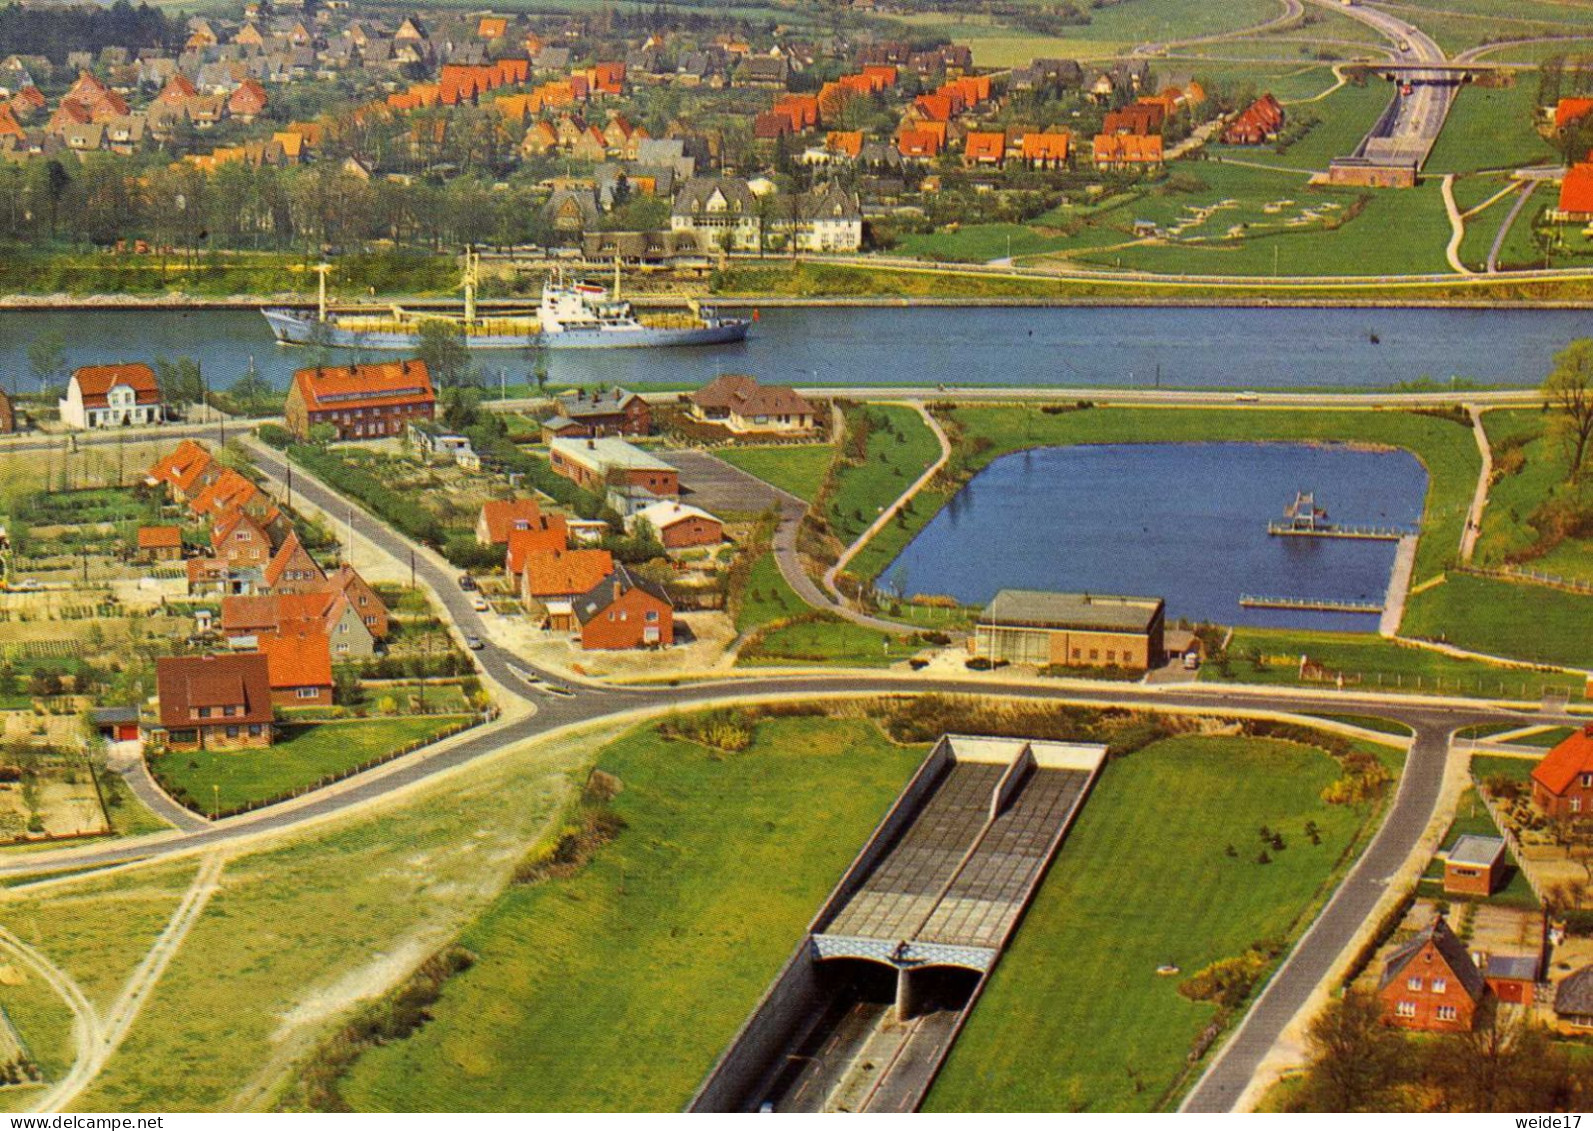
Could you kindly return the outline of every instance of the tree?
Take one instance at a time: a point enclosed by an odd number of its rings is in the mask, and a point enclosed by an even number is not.
[[[1307,1035],[1312,1058],[1310,1075],[1300,1097],[1301,1110],[1341,1112],[1386,1110],[1391,1089],[1397,1078],[1401,1038],[1382,1023],[1380,1006],[1374,995],[1353,991],[1333,1002],[1312,1022]]]
[[[206,392],[201,368],[196,360],[190,357],[183,356],[175,359],[157,358],[154,366],[163,397],[173,404],[203,404]]]
[[[30,372],[38,384],[41,393],[63,375],[65,364],[65,339],[63,334],[56,330],[50,330],[41,334],[28,345],[27,350]]]
[[[1572,342],[1554,357],[1554,366],[1543,388],[1547,408],[1552,413],[1551,428],[1567,450],[1572,478],[1579,474],[1593,438],[1593,339],[1582,338]]]
[[[311,425],[308,431],[308,441],[314,445],[324,447],[337,439],[337,428],[330,423],[322,422]]]
[[[444,319],[430,318],[420,322],[417,355],[426,364],[434,384],[440,388],[449,388],[465,383],[470,366],[470,358],[462,330],[456,323]]]

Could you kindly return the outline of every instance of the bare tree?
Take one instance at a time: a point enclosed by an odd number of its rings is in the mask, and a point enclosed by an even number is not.
[[[1555,356],[1553,368],[1543,388],[1547,408],[1553,413],[1552,424],[1554,432],[1565,446],[1569,458],[1570,474],[1573,478],[1580,472],[1590,444],[1593,440],[1593,339],[1574,340]]]

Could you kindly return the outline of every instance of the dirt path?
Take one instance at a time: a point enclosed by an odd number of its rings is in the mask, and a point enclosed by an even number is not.
[[[937,421],[921,402],[906,402],[917,410],[940,444],[940,455],[907,490],[882,512],[826,572],[823,579],[824,588],[838,604],[845,604],[844,599],[836,587],[836,578],[871,539],[925,486],[929,483],[948,461],[951,453],[950,441]]]
[[[1482,414],[1475,405],[1467,404],[1466,409],[1470,416],[1474,435],[1481,456],[1482,464],[1460,544],[1461,562],[1469,565],[1473,558],[1477,541],[1480,535],[1483,513],[1487,504],[1493,469],[1493,461],[1490,444],[1482,420]]]
[[[71,1090],[72,1095],[82,1086],[74,1082],[91,1062],[102,1040],[103,1024],[95,1008],[74,980],[37,951],[27,945],[4,928],[0,928],[0,951],[34,972],[61,997],[73,1015],[72,1036],[76,1052],[73,1067],[63,1079],[37,1099],[33,1111],[56,1111],[57,1097]]]
[[[220,852],[205,856],[194,879],[167,925],[131,976],[103,1021],[97,1023],[86,1055],[80,1056],[69,1075],[45,1096],[36,1110],[56,1113],[70,1106],[94,1081],[130,1031],[159,980],[218,887],[225,860]]]
[[[1441,193],[1451,230],[1451,234],[1446,250],[1446,257],[1451,268],[1457,273],[1464,275],[1475,274],[1466,267],[1459,254],[1461,245],[1465,235],[1465,222],[1453,194],[1455,175],[1451,173],[1443,176],[1441,184]]]

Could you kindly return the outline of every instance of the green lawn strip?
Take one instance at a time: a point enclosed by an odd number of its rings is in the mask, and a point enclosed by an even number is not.
[[[1463,648],[1537,663],[1587,667],[1593,664],[1593,597],[1537,585],[1452,573],[1446,582],[1411,598],[1400,630],[1404,635],[1442,640]]]
[[[1316,749],[1273,740],[1186,737],[1161,741],[1108,764],[925,1104],[928,1110],[989,1110],[995,1096],[1002,1110],[1144,1111],[1173,1105],[1166,1091],[1185,1066],[1189,1051],[1218,1012],[1213,1004],[1189,1001],[1177,992],[1180,982],[1217,960],[1239,957],[1252,943],[1295,936],[1345,865],[1371,808],[1326,805],[1319,794],[1339,774],[1334,761]],[[1282,831],[1287,846],[1260,865],[1259,827]],[[1322,844],[1313,847],[1301,830],[1309,819],[1321,829]],[[1181,976],[1161,977],[1155,971],[1166,962],[1181,967]]]
[[[817,495],[835,453],[833,445],[786,445],[739,447],[734,446],[715,449],[712,454],[772,485],[809,502]]]
[[[1525,783],[1530,779],[1532,771],[1539,763],[1537,759],[1524,757],[1514,757],[1494,755],[1476,755],[1471,759],[1470,768],[1473,781],[1485,782],[1494,777],[1503,777],[1516,782]]]
[[[1428,484],[1414,579],[1417,583],[1440,572],[1455,556],[1481,462],[1470,430],[1449,420],[1416,413],[1393,411],[1316,410],[1311,412],[1218,409],[1100,408],[1051,415],[1027,406],[978,406],[955,409],[951,415],[970,446],[953,454],[954,471],[978,471],[998,456],[1026,448],[1092,443],[1209,442],[1349,442],[1404,448],[1416,456],[1427,469]],[[913,517],[920,528],[931,516],[920,506]]]
[[[1535,130],[1537,83],[1526,79],[1505,87],[1461,86],[1423,171],[1432,176],[1486,169],[1515,168],[1542,163],[1553,156],[1552,148]]]
[[[569,794],[569,770],[591,758],[591,743],[606,740],[589,732],[580,737],[521,745],[430,783],[402,802],[319,826],[315,834],[229,861],[221,885],[161,978],[125,1042],[78,1104],[81,1111],[237,1109],[270,1105],[276,1084],[298,1079],[296,1062],[346,1010],[409,972],[492,901],[527,845],[541,837]]]
[[[788,584],[772,551],[765,550],[752,564],[741,604],[736,614],[735,624],[738,632],[746,632],[761,625],[806,613],[810,609]]]
[[[940,454],[939,442],[916,409],[905,405],[885,404],[854,407],[848,411],[848,429],[856,428],[855,421],[866,415],[875,424],[869,429],[866,454],[861,464],[840,463],[835,474],[835,489],[826,509],[826,516],[833,531],[844,545],[850,545],[871,523],[915,481]]]
[[[153,760],[152,771],[173,796],[187,796],[199,810],[208,812],[213,803],[224,811],[255,802],[282,797],[415,742],[424,741],[467,720],[467,716],[452,715],[353,721],[307,725],[287,724],[279,727],[279,738],[270,748],[166,753]]]
[[[508,890],[459,940],[479,961],[448,984],[428,1023],[409,1039],[371,1049],[355,1066],[342,1091],[356,1110],[680,1110],[799,940],[803,928],[924,754],[891,745],[866,721],[795,718],[758,723],[755,744],[739,754],[719,755],[686,741],[663,741],[652,728],[634,731],[600,753],[596,764],[625,783],[612,805],[628,827],[575,876]]]
[[[1410,737],[1414,732],[1407,724],[1384,718],[1366,715],[1312,712],[1312,717],[1323,719],[1381,733],[1404,737]]]
[[[70,1070],[75,1058],[75,1045],[72,1038],[73,1017],[65,1002],[52,988],[33,972],[17,967],[22,978],[20,985],[0,987],[0,1001],[47,1083],[59,1082]],[[20,1110],[38,1099],[39,1093],[35,1088],[0,1091],[0,1104],[7,1110]],[[19,1102],[12,1107],[13,1096]]]
[[[1201,681],[1324,686],[1322,682],[1301,680],[1299,660],[1303,655],[1335,676],[1343,672],[1347,687],[1359,690],[1387,690],[1396,692],[1459,694],[1484,697],[1537,698],[1545,688],[1560,688],[1579,695],[1583,681],[1574,675],[1504,666],[1449,654],[1368,634],[1245,627],[1236,628],[1229,649],[1231,675],[1224,676],[1217,662],[1202,664]],[[1258,652],[1263,659],[1259,668],[1251,657]]]
[[[969,223],[953,231],[941,230],[925,233],[910,233],[902,235],[893,251],[900,254],[955,261],[984,262],[1009,256],[1027,256],[1065,250],[1075,244],[1068,236],[1059,234],[1049,235],[1029,225],[1014,223]]]
[[[1448,851],[1462,835],[1499,837],[1499,830],[1473,787],[1468,786],[1459,798],[1456,815],[1440,842],[1441,850]],[[1505,864],[1509,878],[1505,885],[1481,902],[1537,910],[1540,904],[1512,854],[1507,847]],[[1435,857],[1424,871],[1422,879],[1422,894],[1451,900],[1467,898],[1443,894],[1444,863]],[[1473,780],[1483,780],[1473,764]]]
[[[806,664],[843,663],[849,666],[876,667],[888,666],[912,654],[919,647],[915,643],[827,614],[818,614],[773,629],[743,648],[737,663],[753,666],[788,666]]]

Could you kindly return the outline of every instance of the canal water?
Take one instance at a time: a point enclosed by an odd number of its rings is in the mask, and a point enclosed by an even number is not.
[[[1417,525],[1428,481],[1421,463],[1407,452],[1362,450],[1339,445],[1157,443],[1042,448],[1000,457],[965,486],[881,575],[881,585],[911,594],[948,594],[967,604],[984,604],[1002,587],[1163,596],[1170,620],[1375,632],[1377,615],[1246,608],[1238,604],[1240,594],[1382,602],[1392,569],[1396,543],[1269,536],[1267,523],[1280,518],[1298,490],[1313,491],[1333,521],[1349,525]]]
[[[551,351],[545,356],[553,383],[705,382],[724,372],[747,372],[769,381],[809,385],[998,385],[1221,388],[1388,388],[1424,377],[1443,384],[1458,379],[1492,385],[1529,385],[1541,383],[1556,349],[1593,329],[1584,311],[1128,308],[842,308],[765,310],[746,344],[665,350]],[[245,372],[251,358],[268,381],[285,389],[294,369],[315,363],[310,349],[275,345],[262,316],[253,311],[0,311],[0,376],[12,391],[29,389],[28,342],[53,329],[65,338],[67,366],[188,356],[198,359],[212,387],[225,388]],[[524,381],[534,359],[510,350],[475,355],[488,383]],[[330,350],[329,362],[360,360],[357,350]]]

